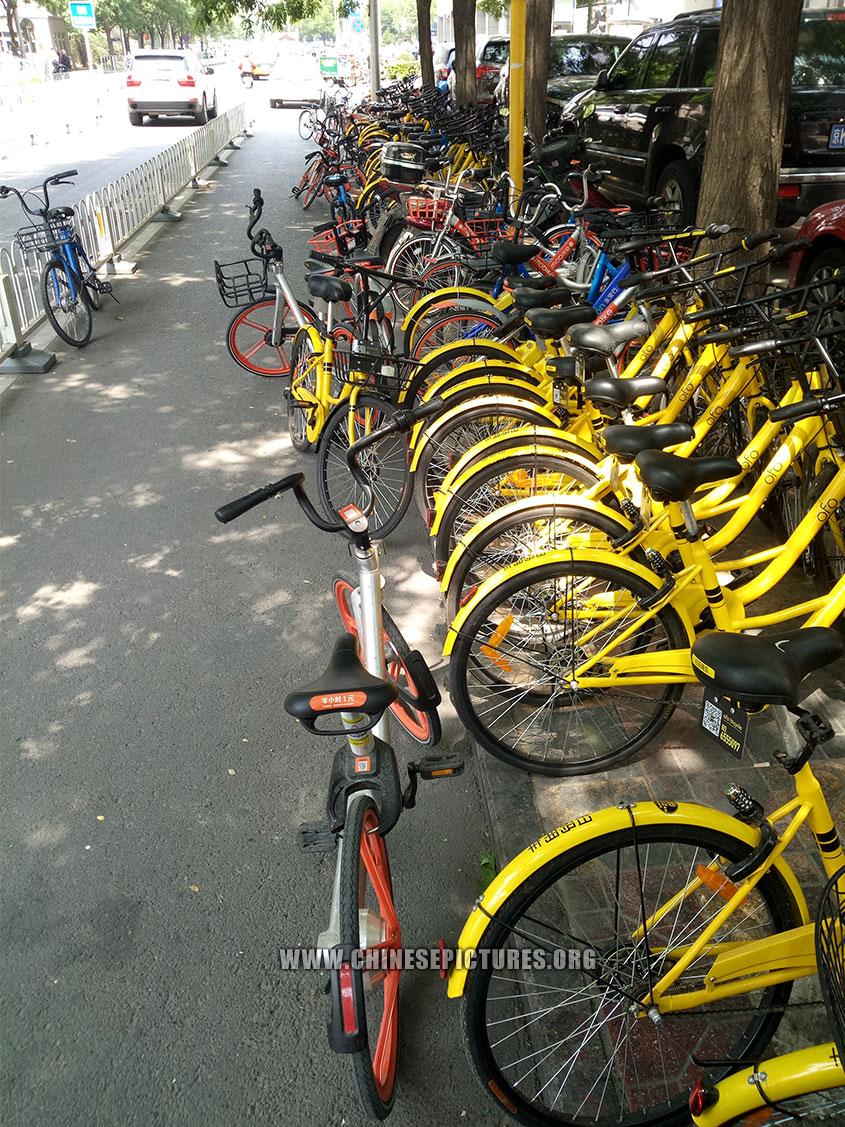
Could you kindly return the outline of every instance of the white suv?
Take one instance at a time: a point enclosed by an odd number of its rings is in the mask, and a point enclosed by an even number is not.
[[[217,96],[213,69],[202,62],[191,50],[161,48],[137,50],[133,55],[126,81],[129,121],[132,126],[141,126],[145,115],[155,119],[160,116],[191,115],[197,124],[204,124],[218,114]]]

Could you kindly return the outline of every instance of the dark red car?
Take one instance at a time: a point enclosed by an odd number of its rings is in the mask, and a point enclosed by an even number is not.
[[[822,204],[813,211],[798,232],[798,237],[810,239],[811,246],[793,255],[790,262],[789,285],[794,286],[809,281],[822,281],[839,268],[845,277],[845,199]]]

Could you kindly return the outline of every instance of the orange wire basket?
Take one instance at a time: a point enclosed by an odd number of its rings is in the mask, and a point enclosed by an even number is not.
[[[319,253],[343,257],[356,248],[364,246],[368,240],[368,233],[364,219],[359,218],[353,218],[328,225],[325,229],[317,231],[308,241],[313,250]]]
[[[434,199],[429,197],[411,196],[406,202],[408,222],[414,226],[422,229],[431,230],[443,226],[452,201],[442,198]]]

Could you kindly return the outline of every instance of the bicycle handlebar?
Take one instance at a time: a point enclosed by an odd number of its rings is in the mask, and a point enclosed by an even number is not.
[[[78,170],[70,169],[48,177],[42,182],[41,189],[43,196],[42,206],[38,208],[30,207],[25,197],[28,192],[36,192],[35,188],[25,190],[23,193],[13,186],[0,185],[0,198],[6,198],[10,194],[16,194],[24,210],[31,215],[36,215],[46,218],[49,210],[49,200],[48,185],[69,183],[68,177],[78,176]]]
[[[841,393],[828,397],[806,399],[796,403],[776,408],[770,412],[769,417],[771,421],[776,422],[806,418],[835,410],[845,404],[845,393]]]
[[[345,523],[329,522],[316,511],[304,489],[305,475],[298,471],[222,506],[215,511],[215,518],[225,525],[256,506],[284,492],[292,491],[304,513],[315,527],[325,532],[338,532],[350,535]],[[440,412],[444,406],[443,398],[437,397],[411,410],[399,410],[393,418],[370,434],[364,436],[349,447],[346,458],[354,479],[364,492],[365,503],[358,508],[366,515],[372,510],[374,503],[372,488],[357,460],[357,454],[392,433],[409,431],[417,422]]]

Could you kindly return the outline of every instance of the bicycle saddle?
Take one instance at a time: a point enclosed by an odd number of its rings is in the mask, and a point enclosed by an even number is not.
[[[500,264],[506,266],[515,266],[523,264],[533,257],[541,252],[541,248],[535,243],[516,243],[501,239],[493,244],[490,251],[491,257]]]
[[[562,309],[552,309],[532,308],[526,312],[525,319],[527,324],[541,333],[556,339],[561,338],[572,327],[593,320],[596,314],[592,306],[579,306]]]
[[[48,216],[49,219],[72,219],[74,215],[73,209],[69,207],[61,206],[49,209]]]
[[[712,633],[697,639],[692,648],[692,663],[697,679],[745,707],[756,708],[764,704],[778,704],[796,708],[800,699],[800,683],[809,673],[834,661],[845,653],[845,642],[835,629],[824,627],[807,627],[775,635],[760,636],[730,633]]]
[[[574,385],[578,381],[578,361],[573,357],[554,356],[546,358],[545,363],[546,371],[554,378]],[[585,371],[591,374],[607,372],[606,365],[601,357],[589,357],[584,365]]]
[[[348,183],[348,178],[345,173],[337,171],[331,173],[324,178],[324,183],[331,187],[338,187],[343,184]]]
[[[726,457],[684,458],[659,450],[647,450],[637,455],[635,463],[640,477],[656,500],[681,502],[688,500],[700,486],[735,477],[742,471],[736,459]]]
[[[307,729],[322,734],[337,734],[343,729],[330,732],[315,727],[316,720],[325,715],[341,713],[363,713],[370,718],[370,723],[358,726],[357,730],[363,731],[372,727],[388,707],[398,698],[397,685],[374,676],[365,669],[358,655],[358,642],[354,635],[347,633],[338,638],[328,665],[322,675],[315,681],[301,689],[292,692],[285,698],[284,707],[287,712],[302,722]]]
[[[515,295],[518,290],[523,290],[542,291],[554,286],[555,278],[543,276],[541,277],[520,277],[513,280],[513,286],[508,282],[505,283],[505,288],[511,288]]]
[[[668,394],[668,389],[664,380],[657,377],[641,376],[629,378],[621,378],[606,376],[588,380],[584,386],[584,397],[591,402],[599,402],[608,403],[620,408],[628,407],[641,397]]]
[[[692,426],[683,422],[642,426],[614,424],[605,427],[599,435],[608,453],[614,454],[624,464],[632,463],[638,454],[646,450],[662,450],[690,440],[695,434]]]
[[[352,286],[344,280],[320,274],[314,274],[307,277],[306,281],[308,289],[312,296],[324,299],[328,302],[349,301],[352,296]]]
[[[567,305],[572,302],[572,294],[570,290],[564,287],[555,287],[541,291],[531,288],[524,289],[520,287],[513,290],[513,297],[516,307],[523,311],[536,308],[544,308],[552,306]]]
[[[583,351],[593,351],[603,355],[610,356],[614,354],[620,345],[639,337],[649,335],[649,326],[643,317],[636,317],[611,325],[585,325],[573,328],[567,336],[573,347]]]

